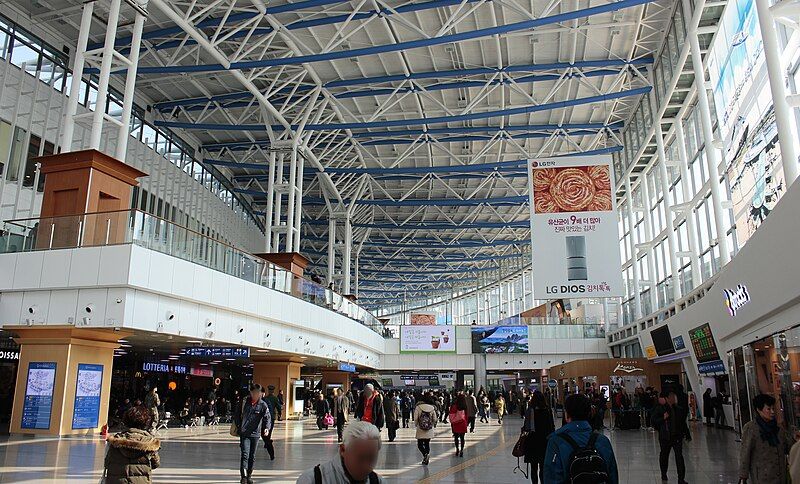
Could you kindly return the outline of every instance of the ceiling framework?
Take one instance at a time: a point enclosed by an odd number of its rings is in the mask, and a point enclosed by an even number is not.
[[[301,135],[304,158],[301,251],[312,260],[312,269],[324,275],[327,266],[329,218],[347,212],[352,226],[352,258],[357,259],[360,299],[369,308],[470,288],[517,271],[529,256],[526,159],[533,157],[612,152],[621,148],[620,130],[641,96],[649,92],[649,69],[660,46],[675,2],[640,0],[603,1],[507,0],[312,0],[263,4],[261,0],[202,0],[187,2],[150,0],[136,89],[151,103],[156,124],[184,131],[202,146],[202,158],[230,176],[239,193],[251,200],[256,211],[264,209],[269,158],[280,142]],[[39,1],[34,5],[18,2],[34,15],[60,8],[68,22],[80,16],[79,1]],[[122,50],[131,39],[119,34],[116,46]],[[102,42],[100,30],[89,42]],[[39,17],[55,24],[56,17]]]

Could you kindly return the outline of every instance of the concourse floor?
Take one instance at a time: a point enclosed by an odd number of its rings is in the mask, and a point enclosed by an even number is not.
[[[508,417],[500,427],[495,420],[488,424],[478,424],[474,434],[467,434],[464,458],[455,457],[449,426],[440,424],[431,446],[430,466],[421,466],[413,429],[399,429],[397,441],[390,443],[385,441],[377,470],[388,482],[451,483],[520,483],[531,482],[513,471],[516,461],[511,452],[521,425],[521,419]],[[1,437],[0,442],[0,483],[48,482],[69,483],[100,482],[105,445],[101,438],[35,438]],[[154,481],[165,483],[238,483],[239,441],[227,434],[228,425],[219,426],[162,431],[161,467],[154,472]],[[318,431],[312,420],[277,422],[274,434],[277,460],[270,461],[263,447],[258,450],[254,482],[293,483],[302,471],[331,458],[337,451],[336,430]],[[684,445],[688,482],[693,484],[708,483],[736,483],[739,446],[732,431],[709,428],[697,423],[690,423],[694,440]],[[658,462],[658,444],[656,434],[646,430],[606,431],[614,446],[622,484],[661,483]],[[677,482],[674,461],[670,458],[670,482]]]

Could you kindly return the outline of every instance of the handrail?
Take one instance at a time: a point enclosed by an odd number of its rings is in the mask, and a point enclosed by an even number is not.
[[[367,310],[344,296],[322,285],[293,273],[269,261],[217,239],[165,219],[137,209],[95,212],[55,217],[44,217],[8,220],[4,225],[7,234],[0,236],[0,253],[23,252],[69,248],[129,244],[133,244],[183,259],[274,290],[299,298],[343,315],[360,323],[380,334],[384,332],[383,324]]]

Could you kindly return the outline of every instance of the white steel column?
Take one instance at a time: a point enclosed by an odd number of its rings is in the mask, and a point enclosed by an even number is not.
[[[114,45],[119,17],[121,0],[111,0],[110,10],[109,11],[104,46],[102,50],[102,56],[99,76],[97,98],[94,112],[92,118],[92,124],[90,132],[89,148],[99,150],[102,132],[103,122],[106,115],[105,111],[107,106],[108,86],[114,54]]]
[[[635,223],[634,211],[632,197],[632,189],[630,181],[630,176],[626,174],[625,179],[626,191],[625,191],[627,210],[627,214],[629,229],[628,243],[631,255],[633,273],[634,299],[634,321],[642,317],[641,294],[640,296],[641,286],[638,259],[635,237],[634,235]]]
[[[712,206],[718,246],[720,251],[720,265],[724,266],[731,260],[724,220],[727,213],[722,207],[722,191],[719,173],[720,158],[714,145],[713,130],[710,108],[706,92],[704,67],[698,39],[696,29],[692,29],[687,35],[687,40],[690,45],[695,86],[697,91],[698,104],[705,147],[705,155],[710,182]]]
[[[656,140],[660,183],[664,204],[664,211],[666,220],[667,230],[668,255],[671,274],[671,279],[673,300],[676,301],[681,297],[680,279],[678,274],[679,266],[677,257],[678,247],[674,224],[674,215],[672,211],[672,204],[670,198],[670,192],[669,173],[667,167],[667,161],[660,119],[654,119],[654,136]]]
[[[699,259],[699,244],[694,212],[694,207],[689,206],[685,206],[683,210],[686,221],[689,247],[689,253],[692,275],[692,288],[697,287],[702,281],[700,264]],[[675,141],[678,149],[679,163],[679,167],[681,171],[681,183],[684,199],[684,203],[690,203],[693,197],[690,194],[690,185],[689,181],[690,175],[688,167],[689,160],[686,149],[683,125],[683,120],[680,118],[676,118],[674,124],[676,138]]]
[[[72,141],[74,129],[74,117],[77,112],[78,99],[80,95],[80,89],[85,60],[84,56],[87,46],[91,26],[94,2],[86,2],[83,7],[82,17],[77,45],[76,47],[73,68],[72,82],[70,88],[70,92],[65,113],[64,126],[61,142],[61,152],[67,152],[72,151]]]
[[[787,190],[798,176],[798,162],[794,139],[797,135],[792,118],[792,111],[787,101],[785,85],[786,79],[781,61],[781,52],[779,48],[775,23],[770,7],[769,0],[755,0],[768,76],[773,102],[785,180]]]
[[[359,257],[357,253],[354,259],[354,291],[353,293],[357,298],[359,294]]]
[[[351,294],[351,264],[352,242],[352,224],[349,215],[344,220],[345,235],[344,238],[344,245],[342,257],[343,286],[342,290],[345,295]]]
[[[334,281],[335,271],[336,249],[336,219],[332,217],[329,220],[328,240],[327,283],[329,285]]]
[[[121,123],[119,127],[119,133],[117,142],[115,158],[121,161],[125,160],[130,130],[129,126],[130,122],[139,57],[142,33],[145,17],[140,11],[137,10],[132,35],[132,40],[130,46],[128,71],[127,70],[121,118]]]
[[[647,172],[642,172],[639,187],[642,194],[643,204],[641,208],[643,215],[643,220],[646,240],[638,245],[647,251],[650,293],[651,307],[651,312],[658,308],[656,271],[654,251],[653,249],[654,237],[651,218],[650,195],[647,180]]]

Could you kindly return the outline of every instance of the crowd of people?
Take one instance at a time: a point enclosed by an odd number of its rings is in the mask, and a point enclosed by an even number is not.
[[[319,464],[301,475],[297,483],[378,483],[383,481],[375,472],[381,447],[383,427],[390,442],[395,440],[398,428],[413,428],[422,465],[427,467],[431,458],[431,440],[448,434],[452,436],[455,457],[464,457],[467,434],[475,431],[476,420],[486,424],[494,416],[502,426],[504,416],[518,414],[522,419],[521,434],[513,453],[530,466],[528,474],[532,482],[558,483],[577,482],[615,483],[619,482],[616,459],[610,440],[603,433],[605,413],[608,403],[603,393],[594,388],[566,396],[558,408],[564,413],[557,429],[552,394],[518,388],[510,391],[454,390],[383,391],[368,383],[361,391],[337,389],[327,395],[317,391],[309,400],[318,430],[336,428],[339,444],[339,454],[329,462]],[[670,455],[674,457],[679,484],[686,484],[686,469],[683,453],[684,443],[692,439],[688,422],[692,417],[691,398],[679,384],[658,393],[654,388],[637,388],[631,395],[622,387],[613,388],[610,397],[613,421],[619,420],[618,412],[636,412],[644,426],[657,433],[660,448],[659,463],[663,481],[668,482]],[[743,427],[739,473],[742,481],[754,484],[800,481],[800,433],[790,434],[777,422],[774,397],[760,393],[753,401],[754,417]],[[125,429],[109,436],[103,481],[109,483],[150,482],[151,471],[160,465],[158,438],[151,432],[164,406],[156,389],[151,389],[143,398],[132,403],[126,399],[117,410]],[[280,418],[284,402],[274,388],[251,384],[244,393],[237,392],[228,409],[232,422],[230,433],[239,439],[241,483],[251,483],[259,441],[263,442],[271,459],[276,458],[272,437],[275,421]],[[188,400],[183,407],[213,418],[223,411],[218,398],[209,395],[206,399]],[[436,432],[440,425],[450,429]]]

